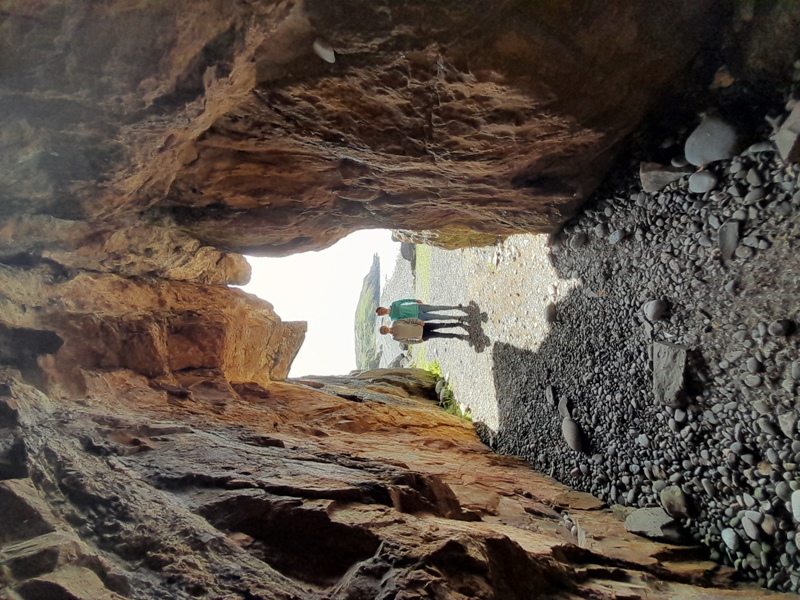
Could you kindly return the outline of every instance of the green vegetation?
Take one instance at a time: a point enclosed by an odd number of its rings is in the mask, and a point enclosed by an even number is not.
[[[380,283],[380,267],[379,256],[375,253],[371,267],[364,280],[355,315],[355,342],[356,364],[358,369],[368,369],[377,368],[380,363],[380,355],[377,345],[375,329],[377,317],[375,310],[379,306]]]
[[[441,367],[438,361],[424,362],[424,352],[422,361],[420,361],[418,356],[415,351],[414,360],[414,366],[425,370],[437,378],[445,381],[444,393],[439,401],[439,406],[447,413],[469,421],[473,419],[470,411],[462,411],[459,404],[456,400],[453,392],[449,384],[444,379]]]
[[[416,297],[425,302],[429,301],[430,296],[430,273],[432,253],[431,247],[426,245],[418,244],[416,247],[416,263],[414,272],[415,288]]]

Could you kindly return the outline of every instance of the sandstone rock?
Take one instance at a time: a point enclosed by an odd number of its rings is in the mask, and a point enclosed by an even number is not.
[[[662,404],[674,407],[681,406],[685,403],[684,372],[686,364],[686,348],[679,345],[663,342],[653,342],[653,390],[656,401]]]
[[[703,16],[715,3],[704,0],[675,7],[632,5],[609,10],[601,3],[590,22],[581,19],[586,7],[546,6],[523,16],[511,5],[498,8],[492,20],[466,6],[391,7],[346,1],[335,11],[320,3],[274,12],[249,3],[189,12],[181,2],[158,8],[115,2],[78,11],[14,0],[5,7],[7,31],[5,89],[16,100],[0,146],[0,187],[15,211],[70,218],[77,215],[131,217],[146,209],[213,246],[255,254],[281,255],[327,247],[355,229],[377,226],[428,232],[430,242],[451,247],[493,242],[498,236],[532,230],[552,231],[568,218],[601,180],[616,148],[695,53],[709,26]],[[430,34],[422,24],[435,22],[443,26],[436,42],[443,51],[430,48]],[[434,89],[446,103],[436,106],[413,90]],[[408,110],[396,111],[386,95],[388,89]],[[41,35],[22,34],[33,18]],[[369,63],[355,65],[353,59],[368,51]],[[17,156],[32,157],[22,165],[15,162]],[[126,36],[106,35],[124,29]]]
[[[657,163],[647,162],[643,162],[640,166],[640,179],[642,188],[645,192],[652,193],[659,191],[671,183],[691,173],[690,169],[683,167],[678,167],[668,166]]]
[[[800,105],[797,105],[792,111],[775,136],[775,142],[782,159],[787,162],[800,162]]]

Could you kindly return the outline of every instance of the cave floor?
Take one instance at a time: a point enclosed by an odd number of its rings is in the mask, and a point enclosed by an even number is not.
[[[787,168],[773,151],[741,155],[709,166],[719,181],[714,190],[704,194],[690,193],[685,178],[658,193],[646,194],[641,189],[636,166],[619,170],[558,236],[518,235],[495,247],[448,251],[431,248],[427,278],[418,276],[414,290],[409,263],[399,260],[397,273],[382,293],[382,301],[414,295],[434,304],[471,303],[470,342],[434,339],[426,344],[423,361],[437,360],[461,404],[469,409],[482,440],[499,452],[523,456],[534,469],[626,509],[659,505],[661,490],[681,488],[687,535],[708,545],[712,558],[737,566],[746,576],[772,588],[798,590],[800,564],[791,501],[800,500],[800,442],[796,429],[800,375],[797,325],[800,321],[800,192],[797,166]],[[661,342],[685,348],[685,401],[668,406],[654,398],[652,348]],[[566,410],[581,430],[582,453],[570,448],[561,432]],[[718,243],[724,228],[735,228],[737,246],[732,258],[723,261]],[[645,303],[661,299],[665,313],[652,321],[645,316]]]

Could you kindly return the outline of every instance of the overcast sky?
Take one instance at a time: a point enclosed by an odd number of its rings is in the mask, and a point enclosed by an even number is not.
[[[265,258],[247,257],[252,267],[252,279],[244,290],[270,302],[283,321],[308,320],[308,329],[304,343],[292,366],[290,376],[295,377],[306,375],[343,375],[355,368],[354,316],[363,281],[372,263],[373,254],[377,252],[381,258],[381,287],[394,267],[401,244],[391,241],[391,233],[387,230],[362,230],[354,233],[326,250],[299,254],[283,258]]]

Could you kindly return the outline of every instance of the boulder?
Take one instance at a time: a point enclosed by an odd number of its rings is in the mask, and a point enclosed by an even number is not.
[[[703,166],[717,161],[731,158],[736,154],[737,146],[737,133],[733,126],[717,117],[706,117],[689,136],[686,141],[684,150],[687,161],[695,166]]]
[[[673,544],[682,543],[685,535],[679,523],[658,506],[651,508],[640,508],[633,511],[625,520],[625,527],[628,532],[643,536],[652,539]]]
[[[687,348],[680,345],[664,342],[653,342],[653,390],[656,401],[667,406],[680,407],[685,405],[684,373],[686,364]]]

